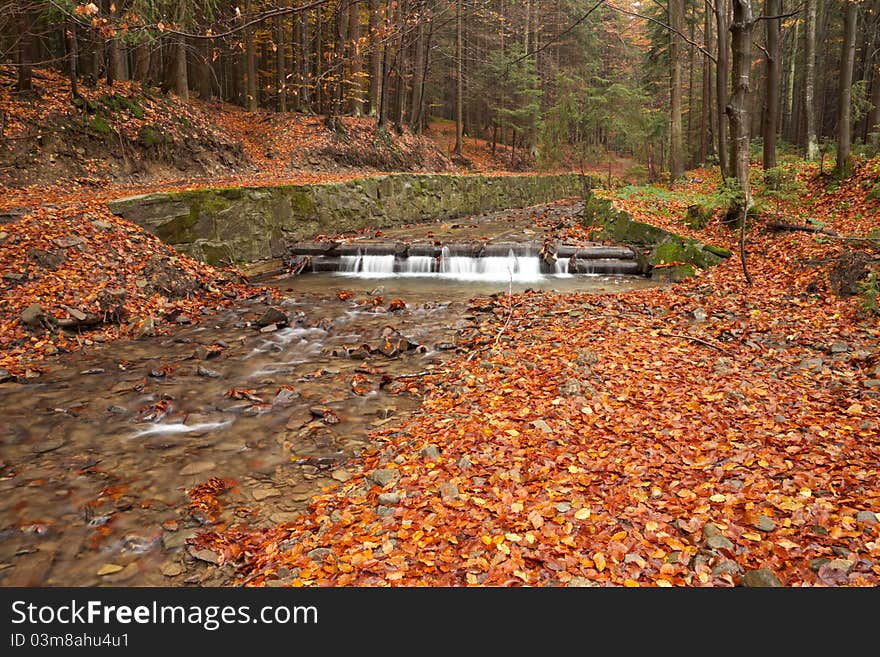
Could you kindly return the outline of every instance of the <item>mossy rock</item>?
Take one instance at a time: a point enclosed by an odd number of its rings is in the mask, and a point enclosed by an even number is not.
[[[672,263],[680,263],[685,262],[685,249],[683,243],[676,241],[672,241],[659,244],[654,250],[649,259],[649,263],[653,266]]]
[[[593,226],[604,225],[610,220],[615,219],[619,211],[614,206],[612,201],[598,197],[590,193],[585,199],[581,222],[585,227]]]
[[[595,236],[599,238],[631,244],[644,245],[653,245],[674,239],[683,240],[680,236],[674,234],[646,223],[632,220],[630,216],[623,212],[615,211],[616,215],[605,222],[602,230]]]
[[[688,206],[686,214],[682,221],[688,227],[695,230],[701,230],[705,228],[714,215],[715,208],[706,205],[698,204]]]
[[[680,282],[696,275],[697,268],[689,264],[681,264],[672,266],[655,268],[651,272],[651,280],[667,282]]]
[[[722,259],[726,259],[732,256],[732,252],[728,249],[725,248],[707,244],[704,244],[702,247],[704,251],[706,251],[715,255]]]

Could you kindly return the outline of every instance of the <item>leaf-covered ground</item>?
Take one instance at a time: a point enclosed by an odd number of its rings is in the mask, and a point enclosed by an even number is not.
[[[362,457],[363,473],[316,498],[300,521],[252,532],[246,526],[202,535],[196,541],[239,567],[240,582],[247,585],[354,586],[576,585],[583,586],[876,586],[880,581],[880,490],[880,419],[878,321],[860,311],[858,297],[838,298],[828,288],[829,269],[848,243],[797,232],[771,233],[756,227],[749,234],[748,263],[756,284],[747,288],[736,256],[686,282],[669,287],[605,296],[534,293],[476,301],[487,313],[473,350],[448,364],[446,373],[419,382],[426,399],[421,410],[403,424],[375,434],[384,447]],[[842,233],[864,235],[878,226],[876,201],[865,200],[861,177],[828,194],[814,184],[799,204],[776,203],[775,217],[800,224],[808,213]],[[705,173],[673,194],[623,198],[619,203],[640,218],[686,233],[679,220],[689,198],[704,193],[713,183]],[[737,235],[716,221],[694,235],[735,249]]]

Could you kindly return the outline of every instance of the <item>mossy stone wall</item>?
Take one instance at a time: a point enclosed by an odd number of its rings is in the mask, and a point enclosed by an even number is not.
[[[334,234],[366,228],[379,228],[414,222],[453,218],[467,215],[540,204],[565,198],[580,197],[583,191],[581,176],[571,174],[497,176],[430,174],[394,174],[322,184],[267,187],[215,188],[134,196],[109,202],[111,211],[142,226],[179,250],[209,263],[247,263],[283,256],[289,242],[310,239],[320,234]]]

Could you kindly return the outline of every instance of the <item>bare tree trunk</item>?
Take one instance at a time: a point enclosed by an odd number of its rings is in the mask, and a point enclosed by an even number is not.
[[[732,71],[734,76],[733,91],[727,109],[730,126],[732,158],[734,173],[744,196],[746,208],[750,207],[751,201],[748,173],[749,162],[750,120],[748,105],[750,86],[752,37],[754,25],[754,19],[751,0],[733,0],[733,21],[730,28],[733,59]]]
[[[303,12],[297,15],[298,25],[300,29],[299,46],[297,54],[299,83],[298,92],[298,106],[300,110],[306,112],[310,110],[311,94],[311,70],[309,52],[311,39],[309,25],[309,16],[308,12]]]
[[[742,215],[740,227],[740,253],[744,275],[748,284],[752,285],[752,280],[747,268],[745,250],[745,234],[747,223],[747,215],[752,203],[749,181],[749,134],[750,120],[748,106],[748,96],[750,88],[752,37],[754,27],[754,19],[751,0],[733,0],[733,21],[730,28],[733,58],[732,70],[735,82],[727,110],[729,118],[732,141],[733,169],[742,194]]]
[[[314,31],[315,47],[315,63],[313,79],[314,103],[317,113],[326,113],[326,96],[324,86],[324,32],[323,9],[320,5],[315,12],[315,27]]]
[[[807,4],[806,11],[806,23],[805,27],[806,37],[805,59],[806,57],[804,91],[804,108],[806,127],[806,158],[811,161],[815,160],[819,154],[816,119],[814,91],[815,87],[816,33],[817,15],[817,0],[806,0]]]
[[[79,98],[80,96],[78,89],[78,72],[77,68],[78,58],[78,44],[76,32],[76,22],[69,20],[66,23],[65,35],[68,60],[68,71],[72,98]]]
[[[369,111],[370,115],[377,116],[379,112],[382,78],[382,48],[379,42],[378,34],[380,6],[378,0],[369,0],[369,21],[368,26],[370,37],[370,83],[369,100],[370,104]]]
[[[853,73],[855,58],[855,50],[858,4],[854,2],[847,2],[844,23],[844,37],[841,61],[838,112],[838,128],[837,151],[835,174],[838,178],[845,178],[850,174],[852,166],[851,144],[852,136],[851,105]]]
[[[411,94],[409,123],[411,128],[417,132],[418,130],[416,125],[421,106],[421,94],[423,90],[423,82],[422,78],[423,70],[421,64],[424,59],[424,54],[426,38],[426,24],[429,20],[426,11],[426,4],[423,0],[417,6],[419,17],[419,23],[417,37],[413,51],[412,66],[412,89]]]
[[[245,27],[244,31],[246,70],[245,106],[248,111],[255,111],[258,105],[257,88],[257,76],[253,32],[251,27]],[[244,20],[247,23],[252,18],[252,0],[246,0]]]
[[[119,74],[121,66],[121,58],[117,38],[115,35],[108,38],[108,42],[107,46],[109,53],[108,60],[109,60],[106,72],[106,82],[108,86],[112,86],[115,80],[123,78]],[[115,30],[117,19],[117,11],[115,2],[110,2],[105,4],[104,9],[109,13],[109,21],[111,29]]]
[[[185,100],[189,99],[188,84],[186,38],[183,36],[178,36],[174,48],[174,91],[176,95]]]
[[[276,24],[276,66],[278,95],[278,108],[281,113],[287,113],[287,83],[286,60],[286,42],[284,26],[284,16],[280,15],[275,18]]]
[[[792,40],[792,50],[790,59],[788,63],[786,94],[786,99],[784,105],[782,121],[782,130],[788,142],[793,143],[797,140],[795,136],[796,131],[793,126],[795,90],[796,78],[795,74],[799,40],[799,29],[800,21],[795,21],[794,30]]]
[[[204,100],[208,100],[212,98],[214,94],[215,82],[215,76],[212,64],[213,48],[211,40],[204,40],[199,45],[196,64],[197,76],[198,78],[195,82],[199,97]]]
[[[149,45],[145,40],[141,40],[135,48],[134,55],[134,70],[133,79],[143,83],[147,81],[149,77],[151,54]]]
[[[456,90],[456,111],[455,115],[456,125],[456,138],[453,152],[457,155],[462,156],[463,134],[463,55],[462,22],[462,4],[463,0],[456,0],[456,65],[457,69]]]
[[[19,37],[18,48],[18,68],[17,91],[22,93],[32,91],[33,87],[32,60],[32,44],[33,38],[31,32],[31,17],[28,11],[24,10],[19,10],[18,23],[18,33]]]
[[[346,60],[346,44],[349,0],[341,0],[337,7],[335,19],[335,39],[333,57],[333,65],[334,69],[332,75],[335,81],[332,86],[332,96],[330,112],[330,116],[340,116],[343,112],[345,89],[347,80],[345,68]]]
[[[776,166],[776,139],[779,110],[779,101],[781,77],[779,36],[780,38],[780,18],[767,18],[767,44],[765,88],[766,108],[763,119],[762,135],[763,139],[763,158],[762,163],[765,171]],[[779,16],[782,12],[782,0],[765,0],[764,6],[765,12],[765,17]]]
[[[694,166],[694,148],[695,140],[694,131],[697,125],[694,119],[694,109],[696,105],[694,97],[695,81],[695,72],[696,56],[695,49],[692,45],[688,45],[688,65],[689,73],[688,96],[687,123],[687,138],[685,142],[685,149],[687,166],[690,168]],[[691,5],[690,40],[694,44],[696,41],[696,20],[695,9]]]
[[[868,116],[867,128],[868,132],[867,137],[868,142],[872,147],[876,148],[880,147],[880,57],[875,57],[871,96],[872,108]]]
[[[406,45],[405,28],[408,24],[409,8],[409,0],[400,0],[399,5],[398,23],[400,27],[396,50],[397,87],[396,92],[396,114],[395,125],[398,132],[402,131],[406,112],[407,83],[410,73],[410,59]]]
[[[728,128],[726,119],[730,65],[729,56],[730,50],[728,16],[729,0],[716,0],[715,6],[717,53],[716,100],[718,155],[722,178],[726,178],[730,173],[730,167],[728,158],[729,148]]]
[[[681,50],[679,34],[683,26],[684,0],[669,0],[670,44],[669,50],[670,66],[670,175],[672,182],[684,177],[684,163],[682,139],[681,92]]]
[[[348,26],[349,38],[351,44],[349,59],[351,87],[352,91],[351,98],[351,110],[353,115],[361,116],[364,110],[363,95],[363,89],[362,56],[359,42],[361,37],[360,14],[360,2],[351,2],[350,5]]]
[[[708,137],[710,118],[711,92],[711,61],[708,54],[704,54],[702,68],[702,86],[699,151],[698,159],[700,164],[705,164],[708,153]],[[711,24],[709,10],[704,8],[704,40],[707,53],[711,51]]]
[[[430,72],[430,65],[431,61],[430,54],[431,52],[434,24],[432,19],[428,26],[428,32],[423,53],[423,65],[421,77],[418,112],[413,128],[420,134],[426,126],[427,122],[427,117],[425,111],[426,88],[428,79]]]

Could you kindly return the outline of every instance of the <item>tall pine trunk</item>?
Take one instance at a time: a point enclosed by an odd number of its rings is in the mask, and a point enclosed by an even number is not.
[[[730,54],[728,14],[728,0],[716,0],[715,6],[717,53],[716,100],[717,138],[718,146],[717,150],[722,177],[726,179],[730,175],[729,148],[729,137],[727,119],[728,89],[730,69]]]
[[[462,156],[463,134],[463,46],[462,23],[462,4],[463,0],[456,0],[456,109],[455,113],[456,131],[456,136],[454,148],[454,154]]]
[[[708,137],[710,120],[711,92],[711,60],[708,54],[711,50],[711,22],[708,8],[704,8],[704,39],[706,52],[703,56],[702,73],[701,106],[699,152],[698,159],[700,164],[705,164],[708,153]]]
[[[21,93],[33,91],[33,84],[32,63],[33,59],[32,50],[31,17],[28,11],[24,10],[19,10],[18,23],[18,68],[17,91]]]
[[[673,182],[684,177],[684,160],[682,138],[681,78],[681,50],[679,34],[683,26],[684,0],[669,0],[670,42],[669,54],[670,62],[670,175]]]
[[[871,96],[872,109],[869,111],[867,126],[867,139],[869,144],[876,149],[880,146],[880,56],[875,57]]]
[[[764,0],[767,35],[766,73],[765,84],[766,110],[764,114],[762,130],[763,146],[763,158],[762,162],[764,170],[776,167],[776,144],[777,126],[779,115],[779,101],[781,77],[779,36],[780,38],[780,18],[772,18],[782,13],[782,0]]]
[[[817,0],[806,0],[806,11],[805,38],[806,42],[805,51],[805,58],[804,107],[806,138],[806,158],[811,161],[816,159],[819,155],[817,131],[815,99],[814,95],[815,91],[816,34],[817,20]]]
[[[745,249],[745,235],[747,224],[747,214],[752,202],[751,190],[749,183],[749,160],[750,120],[748,106],[748,96],[750,88],[752,37],[754,29],[754,19],[751,0],[733,0],[733,21],[731,25],[732,63],[732,71],[735,82],[727,110],[730,123],[732,154],[732,167],[742,195],[742,216],[740,220],[740,230],[739,249],[743,270],[747,283],[751,286],[752,280],[747,267]]]
[[[839,178],[845,178],[850,174],[852,166],[851,144],[852,136],[851,106],[853,73],[855,60],[855,47],[858,5],[854,2],[847,1],[846,5],[844,23],[844,38],[841,59],[840,82],[838,100],[838,120],[837,153],[835,175]]]
[[[751,194],[748,174],[749,162],[750,120],[748,104],[750,87],[752,36],[754,27],[754,16],[750,0],[733,0],[733,21],[730,27],[732,51],[732,72],[734,79],[733,89],[727,109],[730,129],[733,172],[742,192],[746,210],[751,204]]]

